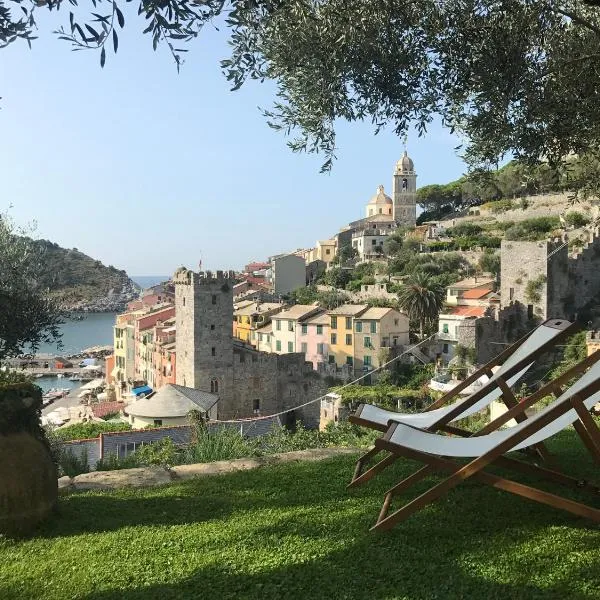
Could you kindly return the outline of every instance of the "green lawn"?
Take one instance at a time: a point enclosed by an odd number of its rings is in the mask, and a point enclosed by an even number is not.
[[[343,457],[325,462],[288,464],[139,491],[74,494],[60,500],[60,511],[33,539],[18,542],[0,539],[0,599],[45,599],[136,600],[182,598],[239,599],[330,598],[334,599],[449,598],[599,598],[600,586],[600,527],[582,519],[471,482],[385,534],[369,533],[380,506],[383,492],[415,465],[399,463],[376,481],[354,492],[344,489],[353,467],[353,457]],[[562,463],[569,471],[598,475],[598,469],[588,462],[571,432],[564,433],[550,448],[561,453]]]

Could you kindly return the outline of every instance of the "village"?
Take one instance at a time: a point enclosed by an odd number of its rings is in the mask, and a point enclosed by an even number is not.
[[[526,212],[516,203],[499,214],[494,206],[475,206],[459,216],[417,224],[417,174],[412,160],[405,151],[393,170],[392,196],[387,195],[382,184],[365,206],[365,217],[342,227],[338,233],[308,249],[302,249],[247,264],[242,272],[195,272],[181,267],[170,280],[146,290],[115,319],[113,349],[89,356],[99,357],[104,376],[79,394],[86,408],[51,414],[50,421],[60,425],[112,417],[129,425],[133,432],[114,434],[127,439],[118,454],[125,457],[140,443],[174,436],[172,428],[187,427],[189,410],[199,410],[209,423],[260,423],[261,428],[250,427],[256,436],[274,424],[323,429],[346,419],[359,396],[349,390],[338,392],[341,386],[369,386],[396,381],[399,368],[421,377],[429,396],[448,392],[509,345],[549,318],[586,321],[590,352],[597,347],[593,306],[600,291],[597,264],[600,254],[594,222],[568,224],[562,214],[572,214],[564,196],[541,196],[530,200],[534,207]],[[439,275],[433,278],[438,299],[432,313],[419,314],[401,302],[398,292],[411,276],[393,273],[412,261],[423,271]],[[483,221],[490,232],[505,222],[525,227],[550,213],[552,227],[535,234],[538,239],[512,240],[480,236]],[[141,430],[149,427],[160,429],[151,435]],[[416,402],[421,402],[422,392],[413,393]]]

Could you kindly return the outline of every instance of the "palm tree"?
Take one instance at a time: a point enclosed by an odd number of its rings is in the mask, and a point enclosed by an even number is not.
[[[445,287],[426,274],[421,272],[417,272],[412,274],[401,286],[398,292],[398,298],[400,306],[408,314],[410,321],[418,321],[420,330],[420,338],[423,339],[425,324],[431,323],[437,319],[443,307],[446,294]]]

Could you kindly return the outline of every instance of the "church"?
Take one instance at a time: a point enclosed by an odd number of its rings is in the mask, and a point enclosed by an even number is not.
[[[392,186],[392,198],[385,194],[383,185],[378,186],[376,195],[370,200],[366,207],[366,220],[383,222],[393,222],[398,226],[416,227],[416,174],[413,161],[406,151],[397,163],[394,170]],[[384,220],[380,217],[388,217]]]
[[[384,235],[399,227],[407,227],[412,228],[416,227],[417,183],[417,176],[413,161],[408,155],[406,150],[403,155],[396,163],[393,174],[392,187],[392,197],[387,195],[383,185],[379,185],[376,193],[367,204],[364,218],[350,223],[337,234],[338,248],[347,245],[354,245],[353,237],[355,242],[360,234],[369,230],[375,230]]]

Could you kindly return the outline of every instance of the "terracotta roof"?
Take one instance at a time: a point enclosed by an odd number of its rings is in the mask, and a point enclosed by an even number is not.
[[[248,316],[256,314],[262,314],[280,309],[281,305],[278,303],[260,303],[258,307],[254,301],[251,305],[247,305],[234,311],[234,315],[242,316]]]
[[[480,299],[484,297],[493,290],[490,288],[475,288],[466,291],[461,295],[465,299]]]
[[[473,317],[482,317],[485,315],[486,307],[474,306],[459,306],[454,308],[445,314],[448,314],[456,316]]]

